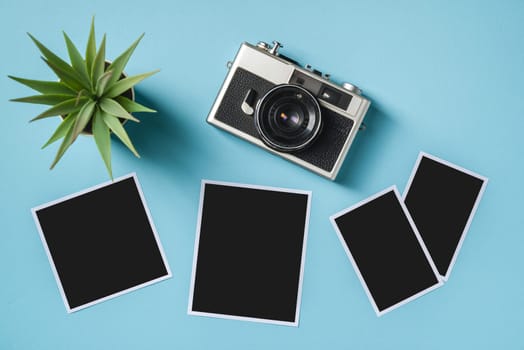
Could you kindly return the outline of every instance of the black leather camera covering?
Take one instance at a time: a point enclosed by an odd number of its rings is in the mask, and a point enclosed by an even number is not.
[[[220,121],[238,130],[255,137],[260,138],[256,130],[253,117],[245,114],[241,109],[241,105],[244,97],[249,89],[254,89],[257,93],[256,101],[263,96],[276,85],[260,77],[241,68],[237,68],[216,113],[215,118]],[[308,148],[291,153],[296,157],[326,171],[331,171],[335,164],[353,126],[353,121],[330,110],[321,107],[322,123],[323,123],[322,130],[317,138]]]

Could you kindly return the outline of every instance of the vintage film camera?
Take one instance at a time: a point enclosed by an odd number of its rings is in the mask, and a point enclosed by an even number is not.
[[[220,90],[207,119],[210,124],[214,125],[330,179],[334,180],[359,129],[370,104],[369,100],[363,97],[360,90],[352,84],[345,83],[340,86],[330,81],[327,74],[323,74],[307,65],[303,68],[295,61],[279,53],[280,43],[274,41],[272,46],[260,41],[256,46],[246,43],[242,44],[233,62],[228,63],[229,72]]]

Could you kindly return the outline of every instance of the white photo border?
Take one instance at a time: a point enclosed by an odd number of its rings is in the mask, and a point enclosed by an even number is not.
[[[88,188],[35,207],[31,209],[32,215],[37,227],[38,232],[50,264],[64,304],[68,313],[75,312],[128,293],[164,280],[171,278],[172,274],[165,253],[154,224],[141,187],[135,172],[129,174]],[[128,179],[133,178],[136,187],[143,205],[158,248],[160,252],[167,274],[149,281],[101,298],[73,308],[70,307],[51,253],[47,244],[45,236],[37,215],[38,211],[55,205],[94,191]]]
[[[372,305],[375,312],[379,317],[425,294],[426,294],[443,285],[443,281],[416,227],[406,207],[399,194],[397,187],[393,185],[341,211],[336,213],[329,218],[345,251],[365,291],[368,298]],[[383,310],[379,310],[379,309],[355,260],[349,248],[346,243],[340,230],[335,220],[341,216],[366,204],[390,192],[394,193],[408,221],[433,272],[438,282],[431,286],[395,304],[390,306]]]
[[[477,197],[470,213],[467,221],[451,260],[445,275],[441,275],[444,281],[447,281],[458,256],[458,255],[477,209],[488,182],[488,178],[438,157],[423,151],[420,151],[405,188],[402,197],[402,201],[404,202],[420,165],[422,158],[426,158],[449,167],[456,170],[483,181],[483,183],[477,195]]]
[[[309,229],[310,213],[312,191],[290,189],[277,187],[256,185],[203,179],[201,182],[201,188],[195,239],[193,259],[191,279],[189,292],[188,311],[188,315],[201,316],[263,323],[290,326],[298,327],[299,321],[301,302],[304,270],[307,246],[307,241]],[[252,317],[240,316],[216,313],[196,311],[192,310],[194,290],[195,284],[201,226],[206,184],[232,187],[236,187],[286,193],[302,194],[307,196],[307,203],[306,210],[303,242],[299,280],[295,313],[295,320],[292,322]]]

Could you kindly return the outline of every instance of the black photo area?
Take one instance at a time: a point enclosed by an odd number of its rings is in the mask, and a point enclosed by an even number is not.
[[[471,216],[485,180],[422,155],[421,160],[405,196],[404,201],[419,232],[425,243],[440,274],[446,276],[465,229],[468,221]]]
[[[70,310],[86,304],[167,275],[168,273],[139,193],[134,177],[122,180],[36,211],[41,230],[48,247]]]
[[[421,246],[395,192],[391,190],[368,202],[334,219],[339,231],[343,238],[364,281],[379,311],[383,311],[414,295],[440,283]]]
[[[191,311],[290,322],[296,322],[296,314],[301,273],[301,265],[308,208],[308,195],[270,190],[241,187],[230,185],[205,183],[200,224],[198,249]]]

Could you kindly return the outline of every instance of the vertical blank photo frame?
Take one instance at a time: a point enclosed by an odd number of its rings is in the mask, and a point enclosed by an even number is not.
[[[188,310],[189,315],[206,316],[294,326],[298,326],[309,217],[311,192],[278,188],[203,180],[201,186],[201,191]]]
[[[403,198],[407,208],[442,277],[447,280],[453,267],[467,232],[485,189],[488,179],[471,171],[424,152],[420,152],[404,192]]]
[[[84,190],[48,203],[32,209],[32,213],[64,303],[68,312],[74,312],[171,277],[170,269],[135,173]]]
[[[395,186],[392,186],[334,215],[330,219],[349,259],[377,315],[380,316],[425,294],[441,286],[442,282],[438,275],[437,270]]]

